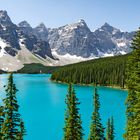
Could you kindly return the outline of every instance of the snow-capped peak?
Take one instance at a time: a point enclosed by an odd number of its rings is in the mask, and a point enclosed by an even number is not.
[[[68,24],[64,26],[60,27],[60,29],[63,29],[71,31],[77,29],[81,29],[79,28],[84,29],[85,29],[89,31],[89,29],[86,23],[83,19],[78,20],[80,21],[70,24]]]
[[[74,24],[77,24],[79,26],[87,26],[86,22],[84,21],[86,20],[81,19],[76,23]]]

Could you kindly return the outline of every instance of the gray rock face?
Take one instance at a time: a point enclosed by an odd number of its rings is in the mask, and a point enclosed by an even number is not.
[[[33,30],[29,23],[27,21],[23,21],[19,23],[18,26],[18,27],[21,33],[22,32],[24,34],[33,34]]]
[[[10,55],[15,56],[17,52],[17,50],[20,50],[20,48],[18,40],[18,34],[17,30],[18,30],[17,26],[14,24],[13,24],[11,20],[7,14],[7,12],[5,11],[0,11],[0,38],[1,38],[6,41],[6,42],[10,45],[6,46],[5,50],[6,48],[7,53],[12,54]],[[11,46],[11,48],[8,47]]]
[[[24,39],[25,38],[23,42],[22,40],[22,44],[24,44],[26,46],[28,50],[37,55],[38,55],[43,58],[47,58],[45,57],[47,56],[53,59],[53,57],[51,51],[50,46],[48,42],[37,39],[37,37],[33,35],[24,35]]]
[[[40,24],[35,28],[33,29],[34,35],[36,35],[38,39],[40,39],[46,41],[47,41],[48,33],[49,28],[48,30],[45,25],[42,23]]]
[[[100,52],[104,53],[113,54],[115,55],[128,53],[132,50],[130,49],[131,41],[135,33],[136,32],[129,32],[131,33],[126,32],[122,32],[118,29],[115,28],[111,26],[107,23],[105,23],[102,27],[98,29],[94,32],[93,33],[97,38],[98,42],[99,40],[99,45],[98,50],[99,48]]]
[[[20,44],[20,40],[24,40],[22,42],[28,50],[32,52],[32,53],[40,56],[41,57],[46,58],[47,56],[51,58],[53,58],[50,47],[48,42],[44,41],[42,41],[39,39],[34,35],[33,34],[33,30],[31,26],[25,21],[21,22],[18,26],[12,23],[12,22],[9,16],[8,16],[6,11],[0,11],[0,37],[7,45],[4,49],[6,52],[12,56],[16,56],[16,55],[20,49],[21,51]]]
[[[48,36],[48,40],[52,49],[55,49],[58,54],[63,55],[67,54],[85,57],[89,57],[92,52],[94,52],[96,54],[97,52],[95,48],[95,38],[91,31],[90,30],[87,26],[84,20],[81,20],[77,23],[76,23],[64,26],[57,29],[53,29],[49,31]]]
[[[63,55],[68,54],[73,55],[80,56],[84,58],[95,57],[99,57],[111,55],[116,55],[129,53],[131,51],[130,44],[131,46],[131,41],[135,33],[136,32],[123,32],[111,26],[107,23],[105,23],[102,27],[98,29],[93,32],[90,30],[84,20],[80,20],[76,23],[70,24],[57,28],[51,29],[46,27],[43,23],[39,24],[36,28],[32,28],[28,22],[27,21],[23,21],[17,25],[13,24],[9,16],[8,16],[6,11],[0,11],[0,38],[4,40],[7,44],[8,45],[4,48],[7,53],[15,57],[19,50],[21,50],[20,45],[20,40],[24,40],[22,42],[30,52],[43,58],[46,58],[46,56],[53,58],[51,51],[51,49],[55,50],[59,55]],[[2,49],[0,45],[0,52],[1,50]]]
[[[90,30],[84,20],[80,20],[80,21],[76,23],[63,26],[58,28],[52,29],[47,29],[47,28],[43,26],[39,26],[40,28],[33,29],[36,31],[35,35],[39,38],[48,41],[52,50],[53,48],[59,55],[63,55],[67,54],[79,56],[86,58],[91,57],[100,57],[106,55],[116,55],[129,53],[131,51],[130,47],[131,43],[131,41],[135,33],[136,32],[123,32],[111,26],[107,23],[106,23],[100,28],[94,31],[95,32],[90,31]]]

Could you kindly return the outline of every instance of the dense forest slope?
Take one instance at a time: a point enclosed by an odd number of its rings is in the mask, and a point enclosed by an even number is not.
[[[92,60],[75,64],[65,66],[52,73],[51,80],[57,81],[58,82],[62,82],[78,84],[94,84],[96,83],[101,85],[110,86],[119,86],[123,88],[125,84],[125,72],[126,62],[129,55],[125,55],[123,56],[119,56],[103,58]]]
[[[23,73],[34,74],[41,73],[45,73],[49,74],[53,72],[60,67],[58,66],[45,66],[41,64],[37,63],[39,64],[35,63],[31,63],[33,64],[25,64],[23,68],[17,71],[17,73]]]
[[[0,69],[0,74],[5,73],[7,73],[5,71],[1,70]]]

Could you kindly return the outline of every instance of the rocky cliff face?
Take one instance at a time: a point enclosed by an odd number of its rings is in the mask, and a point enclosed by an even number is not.
[[[18,35],[18,29],[16,25],[12,23],[11,19],[8,17],[10,16],[8,16],[6,11],[0,11],[0,36],[1,40],[5,40],[3,41],[7,43],[8,44],[4,47],[6,48],[3,48],[7,53],[13,56],[15,56],[16,55],[18,50],[20,50]]]
[[[114,55],[125,54],[129,53],[131,51],[130,47],[132,38],[133,38],[134,34],[134,32],[129,32],[131,33],[125,32],[123,32],[118,29],[115,28],[111,26],[107,23],[105,23],[102,27],[98,29],[94,32],[93,33],[97,38],[98,42],[99,40],[99,45],[98,50],[99,48],[99,53]]]
[[[9,69],[8,63],[10,65],[14,62],[15,66],[19,64],[15,62],[19,62],[20,64],[20,66],[24,64],[24,61],[17,58],[19,54],[19,51],[21,55],[21,52],[26,49],[30,52],[30,55],[26,56],[27,55],[23,52],[26,55],[21,57],[29,57],[29,60],[32,55],[32,57],[38,57],[45,60],[48,58],[53,59],[49,43],[45,41],[43,41],[39,39],[33,34],[29,34],[29,33],[32,29],[29,24],[26,23],[28,22],[23,22],[18,26],[12,23],[12,22],[6,11],[0,11],[0,58],[1,66],[0,68],[7,69]],[[34,61],[30,60],[30,63],[35,62],[35,59]],[[13,62],[10,61],[14,60],[13,61]],[[6,62],[4,61],[7,60]],[[7,62],[7,66],[6,64]],[[4,59],[5,58],[7,59]],[[21,61],[23,62],[20,62]]]
[[[56,51],[59,55],[63,55],[67,54],[79,56],[84,57],[89,57],[92,52],[96,53],[97,52],[95,48],[95,38],[91,31],[90,30],[87,26],[84,20],[81,20],[77,23],[76,23],[64,26],[57,29],[53,29],[49,31],[48,36],[48,40],[52,49],[55,49]]]
[[[39,39],[40,38],[47,41],[51,44],[50,45],[51,49],[55,50],[57,54],[62,55],[70,54],[71,55],[82,56],[80,57],[87,58],[92,57],[111,56],[116,55],[129,53],[131,51],[130,47],[132,38],[133,38],[135,32],[123,32],[111,26],[107,23],[106,23],[100,28],[94,31],[95,32],[90,31],[90,30],[84,20],[80,20],[76,23],[67,25],[57,28],[53,29],[49,29],[45,28],[47,30],[43,30],[43,28],[38,31],[37,31],[35,27],[36,32],[40,33]],[[41,33],[42,35],[44,37],[41,37]]]

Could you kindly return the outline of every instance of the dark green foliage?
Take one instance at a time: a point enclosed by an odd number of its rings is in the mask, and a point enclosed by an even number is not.
[[[114,122],[113,117],[110,119],[108,119],[106,131],[106,140],[114,140],[115,136],[114,129]]]
[[[20,131],[17,135],[17,137],[19,140],[23,140],[23,138],[26,133],[26,131],[24,127],[24,123],[22,119],[20,119]]]
[[[127,107],[126,116],[127,114],[127,122],[126,131],[125,136],[124,134],[126,140],[138,140],[140,137],[140,29],[139,29],[136,34],[134,38],[132,43],[132,47],[133,51],[131,56],[130,56],[128,60],[127,71],[127,79],[128,95],[126,103]]]
[[[0,74],[7,73],[5,71],[1,70],[0,69]]]
[[[2,106],[0,106],[0,138],[2,138],[2,125],[4,121],[4,107]]]
[[[106,140],[110,140],[111,138],[111,131],[110,133],[111,129],[111,125],[110,118],[109,118],[107,123],[106,134]]]
[[[91,123],[90,132],[88,140],[102,140],[106,139],[104,137],[104,129],[102,124],[101,121],[100,112],[99,114],[100,105],[99,96],[97,92],[97,88],[95,86],[94,97],[94,101],[93,106],[94,104],[94,110],[92,115],[92,119]]]
[[[3,99],[4,105],[4,114],[5,116],[4,121],[2,125],[2,134],[3,134],[1,139],[4,140],[19,140],[18,137],[19,133],[21,133],[20,128],[20,114],[18,112],[19,106],[17,102],[16,94],[18,90],[17,90],[15,85],[13,81],[13,74],[10,74],[9,78],[8,79],[8,83],[6,87],[6,97],[7,98]]]
[[[25,64],[23,68],[17,71],[17,73],[23,73],[34,74],[41,73],[45,73],[49,74],[53,72],[59,68],[58,66],[45,66],[41,64],[34,63],[32,64]]]
[[[62,139],[67,140],[82,140],[83,138],[83,134],[82,123],[81,118],[79,114],[79,108],[77,106],[80,104],[77,97],[76,96],[74,89],[73,90],[71,83],[69,86],[68,93],[66,98],[66,102],[65,100],[67,107],[65,117],[65,121],[64,134],[64,138]]]
[[[126,61],[128,57],[128,55],[124,55],[126,56],[120,56],[104,58],[97,59],[79,63],[65,66],[56,71],[53,72],[51,78],[53,80],[69,83],[70,82],[76,84],[93,84],[98,83],[99,85],[112,86],[119,86],[123,88],[125,84],[124,82],[125,80],[125,73]]]

